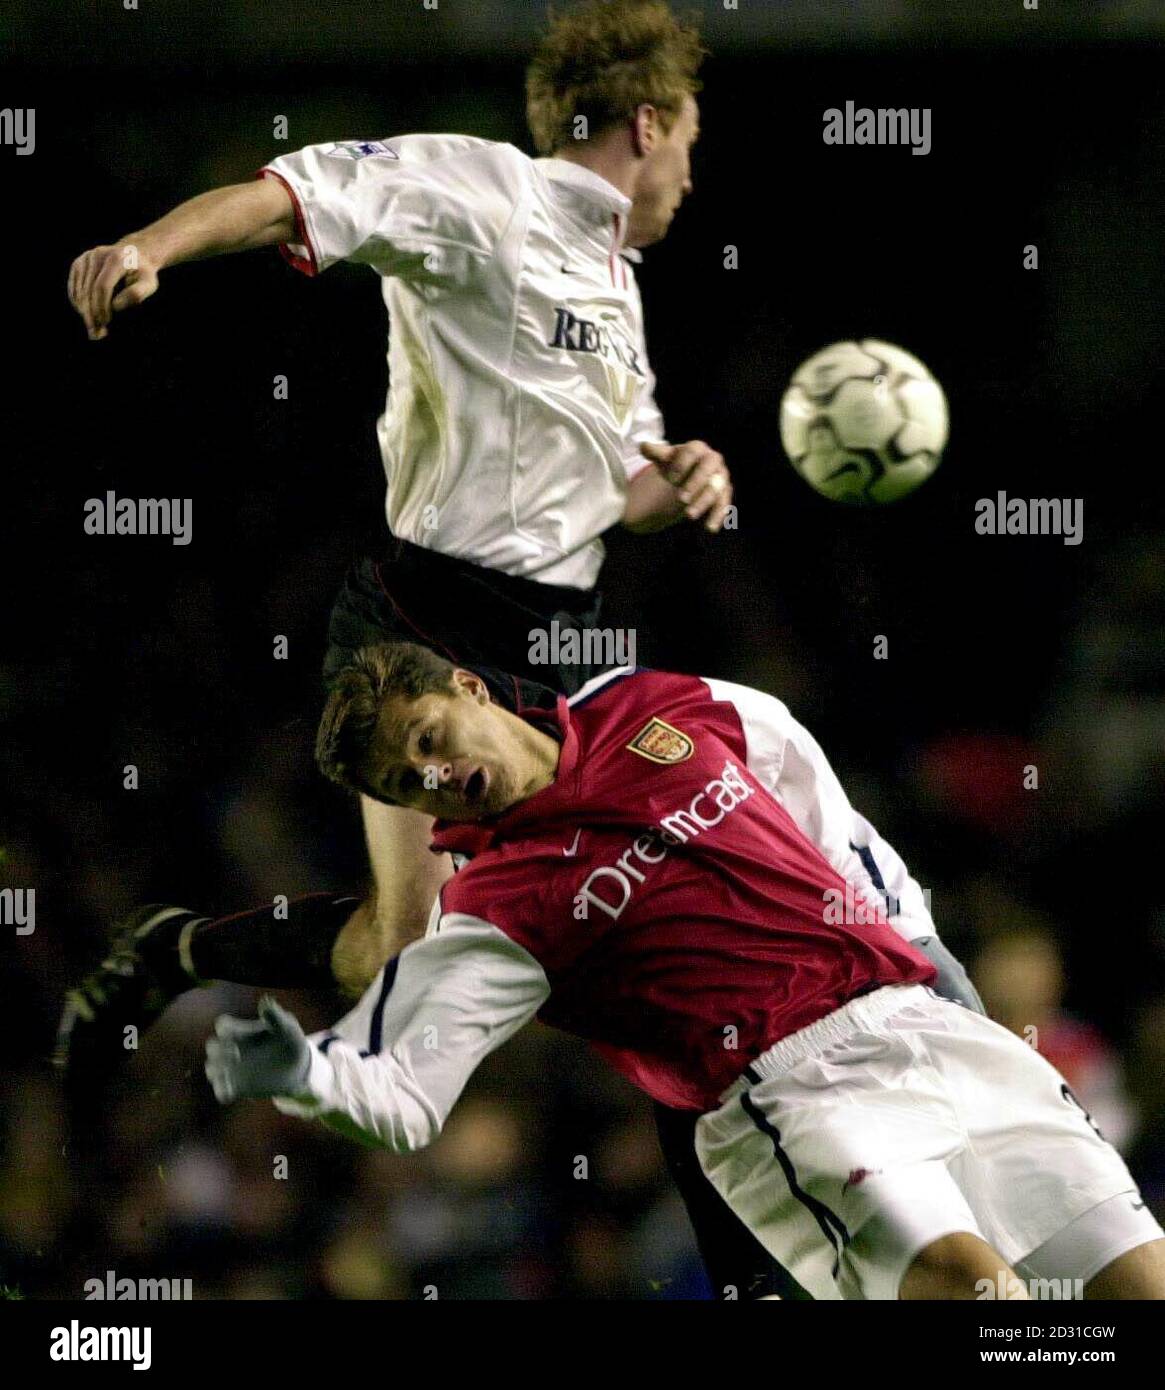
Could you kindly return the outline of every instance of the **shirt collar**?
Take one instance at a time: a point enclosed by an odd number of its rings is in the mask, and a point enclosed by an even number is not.
[[[632,204],[631,199],[604,178],[583,165],[556,157],[543,157],[535,160],[535,164],[548,179],[571,190],[578,200],[600,209],[605,213],[617,213],[625,218],[629,215]]]
[[[438,820],[434,823],[431,848],[434,852],[447,852],[475,855],[512,836],[520,828],[539,819],[554,799],[570,789],[575,781],[579,757],[579,740],[570,718],[569,706],[565,696],[558,695],[554,718],[560,740],[559,759],[554,780],[546,787],[498,816],[475,822],[454,822]]]

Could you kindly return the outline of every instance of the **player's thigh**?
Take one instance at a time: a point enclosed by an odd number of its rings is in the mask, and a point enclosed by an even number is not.
[[[1123,1252],[1085,1285],[1085,1296],[1090,1299],[1111,1300],[1165,1300],[1165,1237],[1160,1236]]]
[[[389,957],[383,942],[382,934],[375,924],[375,907],[372,897],[366,897],[354,910],[338,934],[332,946],[331,961],[332,975],[341,993],[351,999],[359,999],[375,978]]]
[[[765,1111],[735,1102],[700,1120],[696,1143],[704,1171],[724,1201],[751,1230],[783,1272],[794,1298],[864,1300],[898,1299],[902,1281],[919,1253],[946,1237],[960,1232],[983,1239],[975,1219],[942,1159],[912,1163],[898,1142],[893,1156],[883,1149],[875,1159],[875,1169],[845,1168],[857,1146],[874,1153],[880,1145],[876,1117],[851,1113],[823,1124],[821,1145],[788,1135],[769,1096]],[[834,1160],[834,1151],[850,1150],[840,1166]]]
[[[1122,1158],[1097,1130],[1060,1074],[1031,1047],[994,1022],[959,1007],[938,1000],[933,1015],[921,1030],[930,1059],[944,1080],[970,1141],[952,1169],[993,1246],[1012,1264],[1023,1261],[1093,1209],[1124,1194],[1137,1201],[1136,1185]],[[1090,1278],[1100,1266],[1058,1270],[1060,1277]],[[1079,1252],[1095,1250],[1095,1243],[1081,1242]]]
[[[980,1237],[967,1232],[955,1232],[930,1243],[915,1256],[901,1281],[899,1295],[902,1300],[972,1300],[990,1299],[1023,1300],[1029,1297],[1024,1285],[995,1249]]]
[[[361,807],[366,843],[373,875],[374,923],[386,943],[399,942],[398,948],[423,935],[433,903],[441,888],[454,871],[450,855],[432,853],[430,847],[433,818],[409,808],[389,806],[362,795]]]
[[[751,1232],[785,1274],[786,1298],[797,1300],[837,1300],[843,1297],[839,1284],[842,1232],[818,1202],[807,1199],[794,1174],[790,1184],[768,1137],[754,1125],[737,1098],[727,1101],[716,1111],[701,1116],[696,1127],[696,1152],[702,1169],[710,1185],[739,1221]]]
[[[406,808],[391,807],[362,796],[362,815],[374,886],[364,901],[357,907],[339,933],[332,949],[332,972],[343,993],[358,998],[387,962],[424,933],[433,904],[453,868],[449,855],[433,855],[429,849],[432,818]]]
[[[936,1075],[921,1062],[911,1041],[879,1022],[857,1028],[768,1078],[736,1087],[721,1106],[698,1123],[697,1147],[702,1167],[717,1190],[773,1256],[815,1298],[893,1299],[916,1254],[952,1232],[984,1235],[948,1168],[965,1143],[962,1130]]]
[[[854,1223],[842,1263],[842,1288],[856,1291],[845,1296],[872,1299],[1011,1297],[1011,1293],[984,1293],[988,1283],[992,1291],[1010,1286],[1014,1276],[1009,1266],[988,1241],[976,1215],[951,1172],[949,1163],[938,1159],[915,1164],[893,1165],[863,1181],[863,1206],[854,1211],[848,1203],[841,1209]]]

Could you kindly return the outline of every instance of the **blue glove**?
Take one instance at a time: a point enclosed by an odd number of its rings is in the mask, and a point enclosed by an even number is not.
[[[226,1104],[240,1098],[269,1098],[275,1096],[296,1096],[304,1093],[311,1063],[311,1047],[297,1019],[268,996],[259,1001],[257,1020],[240,1019],[225,1014],[216,1019],[215,1034],[207,1041],[205,1072],[219,1103]]]

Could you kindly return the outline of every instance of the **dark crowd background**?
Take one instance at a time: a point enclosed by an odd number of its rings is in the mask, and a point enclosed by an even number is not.
[[[668,1186],[646,1103],[572,1040],[534,1026],[488,1061],[436,1146],[408,1159],[366,1152],[258,1103],[218,1109],[201,1074],[201,1045],[217,1012],[251,1008],[251,992],[223,986],[188,995],[171,1009],[81,1126],[70,1127],[47,1056],[63,988],[97,960],[118,915],[149,899],[220,912],[318,888],[359,889],[365,873],[356,807],[312,769],[326,613],[348,560],[383,541],[382,476],[373,433],[385,383],[383,310],[373,273],[344,265],[309,283],[270,250],[164,272],[160,294],[91,345],[65,300],[68,263],[209,186],[244,179],[274,154],[319,140],[453,129],[528,145],[521,82],[538,6],[390,4],[386,6],[10,6],[4,103],[36,109],[36,154],[0,148],[8,199],[1,235],[7,269],[0,760],[3,885],[36,890],[36,932],[1,928],[5,1055],[0,1083],[0,1286],[24,1297],[78,1296],[89,1277],[191,1277],[196,1297],[707,1297],[679,1201]],[[1165,518],[1162,513],[1165,96],[1159,11],[1141,4],[924,6],[883,4],[704,6],[709,47],[694,194],[640,270],[651,350],[670,439],[705,438],[725,453],[737,485],[739,528],[713,539],[683,527],[652,539],[613,534],[605,577],[609,623],[635,627],[642,662],[733,678],[779,694],[820,738],[852,796],[929,886],[938,928],[968,964],[994,1015],[1040,1046],[1124,1153],[1158,1217],[1165,1217],[1165,916],[1159,884],[1165,725]],[[880,336],[921,355],[948,390],[953,436],[941,469],[919,494],[889,509],[850,511],[811,494],[780,454],[776,419],[784,381],[809,352],[849,336]],[[822,111],[845,104],[932,107],[933,152],[823,146]],[[976,535],[973,504],[997,493],[1084,499],[1084,541]],[[83,505],[105,494],[193,499],[193,543],[84,534]],[[328,1022],[328,1001],[288,998],[312,1026]],[[271,139],[275,116],[288,116],[289,140]]]

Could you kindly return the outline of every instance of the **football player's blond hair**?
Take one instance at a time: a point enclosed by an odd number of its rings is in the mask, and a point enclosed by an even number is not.
[[[575,119],[584,116],[590,137],[631,118],[637,107],[646,102],[658,108],[666,132],[679,114],[686,96],[697,94],[701,86],[696,74],[705,54],[695,22],[680,21],[663,0],[587,0],[563,14],[551,13],[551,24],[526,72],[527,118],[538,154],[550,155],[575,137]]]

